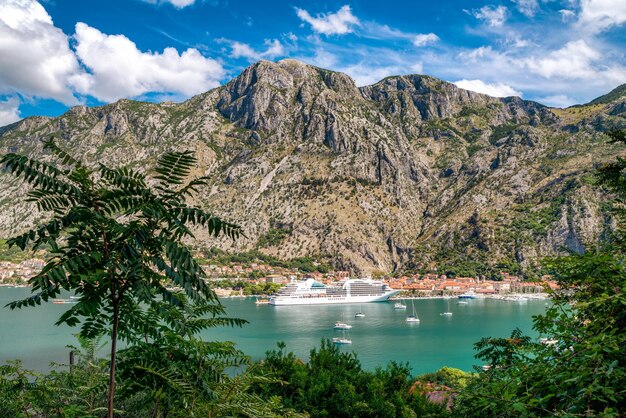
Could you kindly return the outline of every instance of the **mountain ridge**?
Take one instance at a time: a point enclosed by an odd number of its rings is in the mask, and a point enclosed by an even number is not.
[[[254,63],[230,82],[178,104],[156,104],[126,100],[95,108],[75,107],[56,119],[28,118],[0,130],[0,149],[44,156],[37,140],[52,135],[90,161],[102,160],[117,165],[148,166],[161,151],[175,149],[194,149],[199,160],[198,174],[211,176],[211,185],[196,202],[242,224],[248,237],[229,248],[234,251],[254,248],[263,241],[265,252],[285,258],[307,255],[320,256],[340,268],[350,268],[361,272],[438,269],[458,274],[474,271],[483,274],[500,269],[534,271],[541,256],[558,253],[561,246],[578,251],[601,238],[612,227],[604,196],[590,185],[593,167],[621,152],[602,138],[602,131],[626,126],[623,98],[579,108],[554,109],[515,97],[496,98],[462,89],[434,77],[416,75],[388,77],[370,86],[357,87],[349,76],[290,60]],[[26,204],[8,204],[24,193],[5,175],[1,176],[4,191],[0,193],[0,230],[4,236],[30,226]],[[198,246],[216,245],[200,235]],[[280,242],[260,238],[281,236]]]

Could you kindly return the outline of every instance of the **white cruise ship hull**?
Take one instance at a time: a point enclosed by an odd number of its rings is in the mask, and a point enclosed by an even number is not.
[[[270,298],[269,304],[277,306],[288,305],[307,305],[330,304],[366,303],[375,302],[381,302],[387,300],[401,291],[399,290],[393,290],[380,295],[372,296],[330,296],[322,295],[318,296],[302,295],[280,296]]]

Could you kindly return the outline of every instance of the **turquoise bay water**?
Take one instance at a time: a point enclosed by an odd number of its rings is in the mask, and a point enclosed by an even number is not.
[[[532,335],[532,317],[545,311],[545,300],[522,302],[476,299],[460,305],[456,299],[445,300],[439,299],[415,300],[414,304],[421,322],[417,324],[406,323],[405,319],[411,309],[411,301],[404,301],[408,310],[395,310],[392,303],[373,303],[360,305],[274,306],[254,304],[254,298],[222,300],[229,316],[245,319],[250,323],[240,328],[215,328],[202,333],[205,339],[234,341],[245,353],[256,359],[262,358],[267,350],[276,348],[277,341],[284,341],[289,349],[305,360],[313,347],[319,346],[321,339],[343,335],[340,331],[333,330],[334,321],[343,321],[352,325],[349,335],[353,343],[342,347],[345,351],[355,351],[364,367],[368,369],[386,365],[389,361],[408,362],[414,374],[426,373],[447,365],[469,371],[479,362],[474,359],[473,344],[483,337],[506,337],[516,327]],[[72,334],[78,331],[65,326],[54,326],[54,322],[70,305],[48,303],[41,306],[12,311],[7,308],[0,308],[0,364],[9,359],[21,358],[26,367],[47,371],[51,362],[67,363],[68,350],[65,345],[77,343]],[[29,295],[30,289],[0,287],[0,306]],[[354,314],[360,310],[366,314],[366,318],[354,318]],[[449,309],[454,316],[440,316]]]

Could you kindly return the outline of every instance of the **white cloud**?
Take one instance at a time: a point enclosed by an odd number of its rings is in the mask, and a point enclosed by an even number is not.
[[[274,39],[272,40],[265,40],[265,44],[267,48],[263,53],[264,56],[271,58],[281,56],[285,54],[284,48],[280,41]]]
[[[382,80],[386,77],[397,75],[407,74],[407,67],[397,65],[385,66],[375,66],[363,63],[352,64],[338,69],[338,71],[344,72],[354,79],[357,86],[361,86],[370,85]],[[422,68],[420,63],[416,63],[408,67],[414,72],[421,72]]]
[[[317,47],[313,56],[309,58],[304,57],[300,59],[313,65],[323,68],[329,69],[334,68],[339,61],[339,58],[334,54],[326,50],[322,47]]]
[[[358,34],[367,38],[380,40],[401,39],[411,40],[414,38],[415,34],[405,32],[385,24],[380,24],[373,21],[360,21],[359,26],[361,29]]]
[[[576,101],[568,96],[563,94],[555,95],[537,98],[538,99],[534,100],[547,106],[563,108],[576,104]]]
[[[89,73],[73,76],[71,82],[79,93],[91,95],[103,101],[111,101],[125,97],[133,97],[150,92],[162,92],[177,93],[187,96],[200,93],[219,85],[219,81],[225,74],[223,67],[219,62],[201,55],[197,49],[190,48],[180,54],[173,48],[165,48],[162,53],[140,51],[133,42],[123,35],[108,35],[83,23],[77,23],[75,36],[76,44],[76,54]]]
[[[17,121],[21,119],[19,111],[19,101],[17,97],[12,97],[5,101],[0,101],[0,127],[10,124]]]
[[[359,19],[352,14],[351,6],[345,5],[334,13],[324,13],[316,15],[316,17],[311,16],[308,11],[296,7],[296,13],[299,18],[305,22],[309,23],[315,32],[327,35],[352,33],[353,27],[360,24]]]
[[[594,61],[601,58],[601,53],[590,47],[585,40],[579,40],[570,42],[560,49],[552,52],[545,56],[540,58],[531,57],[522,60],[522,63],[531,71],[544,77],[549,78],[555,77],[569,79],[582,79],[594,77],[598,70],[593,66]]]
[[[464,79],[469,80],[477,79],[507,85],[524,94],[524,98],[541,101],[545,98],[566,95],[571,101],[544,100],[546,104],[557,106],[584,103],[607,92],[626,81],[626,68],[621,57],[615,58],[611,53],[613,48],[596,40],[592,44],[588,41],[579,40],[563,44],[554,49],[547,48],[543,43],[530,48],[518,49],[494,47],[490,45],[445,56],[439,55],[423,59],[428,65],[429,74],[452,81]]]
[[[479,19],[484,21],[491,27],[495,27],[502,26],[506,20],[508,13],[508,9],[504,6],[486,5],[479,9],[472,12],[473,16]]]
[[[429,34],[419,34],[415,36],[413,40],[413,44],[418,47],[420,47],[428,45],[436,42],[440,39],[436,34],[432,33],[427,33]]]
[[[260,59],[260,54],[252,48],[249,44],[243,43],[234,40],[231,44],[231,48],[232,50],[230,56],[233,58],[239,58],[244,57],[252,60],[256,60]]]
[[[181,9],[194,4],[196,0],[143,0],[146,2],[152,4],[160,4],[167,3],[171,4],[175,7]]]
[[[596,32],[600,32],[615,26],[620,26],[626,22],[626,1],[622,0],[582,0],[580,5],[581,9],[579,15],[578,26],[583,29],[587,29]]]
[[[134,97],[147,93],[176,94],[186,96],[199,93],[216,86],[225,73],[220,63],[212,59],[203,57],[197,49],[189,48],[180,55],[174,48],[167,48],[161,53],[139,51],[134,43],[123,35],[109,36],[83,23],[76,24],[75,49],[71,50],[68,36],[53,24],[52,19],[40,3],[33,0],[1,0],[0,6],[0,94],[15,94],[43,98],[51,98],[67,105],[80,103],[75,94],[91,95],[102,101],[110,101],[125,97]],[[267,47],[274,53],[280,48],[276,43]]]
[[[52,98],[68,105],[78,104],[68,84],[68,79],[81,71],[74,55],[70,49],[67,36],[58,28],[54,26],[51,18],[41,4],[33,0],[5,0],[0,2],[0,93],[18,93],[29,96]]]
[[[473,62],[477,62],[478,60],[488,56],[494,55],[493,47],[489,46],[483,46],[467,51],[463,51],[459,53],[459,57],[463,60],[471,63]]]
[[[522,96],[522,93],[516,90],[510,86],[502,83],[487,83],[479,79],[469,80],[464,79],[454,82],[455,85],[463,89],[485,94],[495,97]]]
[[[252,61],[256,61],[262,59],[270,59],[285,55],[285,51],[284,47],[280,41],[276,39],[270,40],[266,39],[264,43],[266,47],[266,51],[257,51],[247,44],[235,41],[231,42],[232,53],[229,55],[233,58],[239,58],[243,57]]]
[[[539,6],[537,0],[511,0],[516,4],[517,8],[521,13],[530,18],[534,17]]]
[[[515,48],[524,48],[529,46],[532,45],[532,42],[528,40],[523,38],[517,34],[513,34],[512,36],[506,38],[504,41],[506,45],[509,45]]]
[[[567,22],[573,19],[576,15],[576,13],[572,10],[566,9],[562,9],[558,11],[561,15],[561,18],[563,22]]]
[[[415,63],[410,66],[410,68],[411,72],[415,74],[423,74],[423,64],[421,63]]]

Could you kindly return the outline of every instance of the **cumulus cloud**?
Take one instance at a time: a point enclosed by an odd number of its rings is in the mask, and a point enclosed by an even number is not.
[[[181,9],[194,4],[196,0],[143,0],[146,2],[152,4],[166,4],[168,3],[172,5],[177,8]]]
[[[532,57],[522,60],[523,64],[531,71],[544,77],[549,78],[555,77],[568,79],[587,78],[594,77],[598,71],[594,67],[594,61],[601,58],[601,53],[589,46],[585,40],[579,40],[568,42],[565,46],[543,57],[539,58]]]
[[[68,84],[68,79],[81,71],[78,62],[70,48],[67,36],[58,28],[54,26],[51,18],[41,4],[33,0],[5,0],[0,3],[0,70],[0,93],[13,93],[18,92],[22,95],[52,98],[68,105],[78,104]]]
[[[620,0],[582,0],[580,6],[579,20],[578,23],[579,27],[599,32],[603,31],[615,26],[620,26],[626,22],[626,1]]]
[[[485,94],[495,97],[522,96],[522,93],[516,90],[510,86],[502,83],[487,83],[479,79],[469,80],[464,79],[454,82],[455,85],[463,89]]]
[[[418,47],[420,47],[435,43],[436,42],[440,39],[436,34],[432,33],[427,33],[429,34],[419,34],[415,36],[413,40],[413,44]]]
[[[242,57],[252,61],[256,61],[262,59],[270,59],[285,55],[285,51],[284,47],[280,41],[276,39],[270,40],[266,39],[264,43],[267,48],[263,51],[256,51],[248,44],[235,41],[231,42],[232,53],[229,55],[233,58],[240,58]]]
[[[516,4],[517,8],[521,13],[530,18],[534,17],[539,6],[537,0],[511,0]]]
[[[174,48],[166,48],[162,53],[140,51],[132,41],[122,35],[107,35],[83,23],[77,23],[72,50],[68,36],[55,26],[50,16],[39,2],[33,0],[0,0],[0,90],[0,94],[15,94],[56,100],[67,105],[79,104],[78,95],[90,95],[102,101],[111,101],[125,97],[134,97],[148,93],[159,93],[189,96],[217,86],[225,74],[221,64],[215,60],[202,56],[197,49],[191,48],[179,54]],[[275,43],[268,46],[269,54],[276,53],[281,46]],[[190,0],[175,0],[175,4],[182,5]],[[16,114],[12,109],[9,113],[14,119]],[[10,104],[15,107],[13,99]]]
[[[299,18],[305,22],[309,23],[315,32],[327,35],[340,34],[344,34],[353,32],[353,27],[360,24],[359,19],[352,14],[351,6],[345,5],[334,13],[323,13],[319,14],[314,17],[307,11],[296,7],[296,13]]]
[[[71,77],[71,82],[78,92],[91,95],[102,101],[111,101],[125,97],[134,97],[150,92],[164,92],[177,93],[186,96],[200,93],[219,85],[219,81],[225,74],[223,67],[219,62],[201,55],[197,49],[190,48],[180,54],[173,48],[165,48],[163,52],[141,52],[133,41],[122,35],[108,35],[83,23],[77,23],[74,37],[76,44],[75,48],[76,54],[82,63],[90,72]]]
[[[10,124],[17,121],[21,119],[19,111],[19,101],[17,97],[12,97],[4,101],[0,101],[0,127]]]
[[[507,19],[508,11],[507,7],[503,6],[486,5],[481,8],[477,10],[474,10],[471,14],[475,17],[487,23],[487,25],[491,27],[495,27],[502,26]]]

